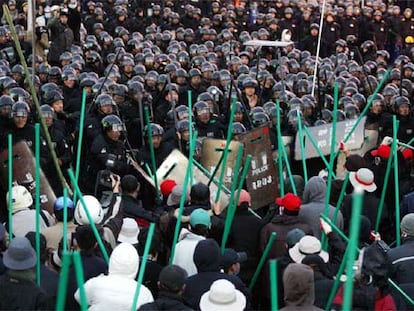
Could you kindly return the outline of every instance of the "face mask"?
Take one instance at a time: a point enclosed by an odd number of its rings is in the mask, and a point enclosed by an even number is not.
[[[51,17],[51,13],[45,13],[45,18],[48,19]]]

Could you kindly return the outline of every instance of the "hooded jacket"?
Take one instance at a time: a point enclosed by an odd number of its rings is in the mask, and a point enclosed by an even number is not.
[[[177,243],[173,261],[173,264],[177,265],[186,270],[189,277],[197,273],[197,269],[194,263],[193,257],[194,251],[199,241],[204,240],[205,237],[191,233],[188,229],[184,228],[180,231],[179,242]]]
[[[291,263],[286,269],[283,276],[284,298],[286,306],[280,310],[288,311],[299,310],[323,310],[314,306],[314,274],[312,269],[308,266],[301,264]]]
[[[109,263],[109,271],[108,275],[101,275],[87,281],[84,286],[87,300],[89,306],[89,310],[131,310],[134,296],[137,284],[135,280],[139,265],[139,257],[137,251],[131,244],[125,243],[121,243],[112,252]],[[153,302],[153,297],[150,291],[142,284],[139,297],[136,308],[139,308],[142,304]],[[79,288],[75,294],[75,298],[80,304]]]
[[[320,221],[320,214],[324,213],[325,205],[325,201],[327,186],[324,180],[321,177],[315,176],[310,178],[308,182],[305,186],[302,202],[302,206],[300,207],[299,216],[300,221],[308,224],[312,229],[314,236],[319,239],[321,238]],[[337,217],[335,225],[342,230],[343,228],[343,217],[340,211],[339,210]],[[330,205],[328,207],[329,215],[329,219],[333,217],[336,208]]]
[[[199,303],[202,295],[209,290],[212,283],[219,279],[225,279],[233,283],[235,287],[243,293],[246,297],[247,301],[249,300],[249,295],[248,290],[246,287],[238,277],[233,275],[229,275],[220,272],[221,255],[220,248],[217,243],[212,239],[208,239],[199,242],[196,247],[194,253],[194,262],[197,268],[198,273],[186,279],[186,288],[183,295],[184,300],[188,306],[196,310],[199,310]]]

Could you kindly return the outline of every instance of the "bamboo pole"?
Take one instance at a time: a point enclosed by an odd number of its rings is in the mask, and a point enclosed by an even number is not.
[[[36,108],[41,125],[44,132],[45,139],[51,155],[58,177],[63,188],[66,186],[71,195],[71,188],[68,186],[61,169],[58,160],[48,128],[44,119],[42,115],[39,103],[35,89],[34,90],[33,80],[29,78],[28,81],[31,95]],[[26,77],[30,77],[30,73],[28,69],[26,61],[22,51],[21,47],[12,18],[11,18],[9,9],[4,3],[3,7],[4,17],[5,17],[10,29],[15,46],[19,56],[20,62],[24,69],[24,73]]]
[[[35,125],[35,186],[36,184],[35,193],[35,205],[36,215],[35,226],[36,230],[35,235],[36,260],[36,282],[38,286],[40,286],[41,278],[40,270],[41,266],[40,253],[40,198],[40,150],[41,143],[40,142],[40,127],[37,122]]]
[[[384,76],[374,91],[374,93],[370,97],[366,105],[356,120],[350,131],[349,131],[342,142],[346,143],[352,135],[355,130],[362,119],[366,114],[371,106],[372,103],[374,99],[378,93],[382,88],[382,87],[387,80],[392,68],[389,68],[384,75]],[[335,154],[335,158],[337,157],[340,151],[339,149]]]
[[[176,244],[177,242],[181,224],[181,220],[184,209],[184,205],[186,197],[187,189],[190,177],[191,170],[189,167],[193,165],[194,149],[195,148],[191,148],[189,154],[189,161],[184,180],[183,189],[180,200],[178,216],[177,217],[173,239],[170,256],[170,264],[172,264],[174,259],[175,253]],[[196,131],[192,140],[196,140],[197,138],[198,133]]]
[[[278,294],[277,273],[277,260],[270,260],[269,264],[270,276],[270,288],[271,306],[271,310],[274,311],[278,310]]]
[[[279,179],[280,195],[283,196],[285,195],[284,183],[283,164],[283,153],[282,148],[284,148],[283,141],[281,137],[280,114],[280,104],[278,100],[277,99],[275,104],[276,106],[277,121],[276,128],[276,134],[278,145],[278,159]]]
[[[233,180],[231,190],[230,197],[230,201],[228,206],[227,211],[224,228],[224,232],[222,238],[221,250],[223,254],[224,252],[225,246],[227,239],[226,231],[230,224],[232,220],[231,216],[232,214],[231,212],[235,205],[234,202],[234,195],[236,190],[239,173],[242,159],[243,155],[243,145],[240,145],[238,149],[235,166],[234,172],[232,180]],[[236,204],[237,206],[237,201]]]
[[[81,260],[80,254],[78,251],[74,251],[72,257],[73,255],[73,261],[75,269],[76,279],[79,291],[80,297],[80,306],[82,311],[84,311],[88,310],[88,305],[86,297],[86,294],[84,286],[85,281],[84,277],[83,268]]]
[[[346,274],[347,278],[345,284],[344,293],[344,297],[343,310],[347,311],[352,309],[352,303],[354,280],[354,271],[353,269],[355,258],[358,252],[359,229],[360,227],[360,217],[362,206],[362,199],[364,193],[362,189],[358,187],[359,188],[355,188],[353,196],[353,209],[351,218],[350,229],[350,235],[348,247],[349,249],[349,253],[347,257],[346,270]]]
[[[331,220],[322,214],[320,216],[331,226],[333,231],[334,231],[347,243],[349,243],[350,239],[334,224]],[[390,278],[387,279],[388,283],[402,295],[410,304],[414,306],[414,300],[410,297]],[[360,250],[358,247],[358,252],[360,252]],[[347,258],[347,255],[343,257]]]
[[[251,159],[251,155],[248,155],[246,159],[245,163],[237,189],[235,198],[233,200],[233,195],[231,195],[230,199],[230,203],[228,209],[226,218],[226,222],[223,235],[222,244],[222,252],[224,252],[224,250],[231,228],[231,227],[237,206],[237,203],[239,199],[242,187],[248,171],[250,165]],[[233,183],[237,183],[236,179]]]
[[[13,237],[13,197],[12,193],[13,181],[13,151],[12,134],[8,134],[8,195],[9,193],[8,200],[8,223],[9,237],[9,241],[11,241]]]
[[[326,192],[324,208],[324,215],[328,215],[329,211],[329,207],[330,197],[332,185],[332,176],[335,157],[333,156],[335,151],[336,139],[336,132],[337,116],[338,104],[339,90],[338,85],[339,84],[335,83],[334,88],[334,99],[333,114],[332,129],[331,138],[330,153],[330,157],[328,171],[327,192]],[[327,242],[326,235],[322,231],[321,241],[323,250],[326,250],[327,246]]]
[[[308,177],[306,160],[305,149],[304,138],[303,131],[302,118],[301,114],[299,110],[296,110],[297,113],[298,123],[299,140],[300,146],[301,158],[303,170],[305,185],[308,181]]]
[[[231,109],[229,121],[229,127],[228,125],[226,144],[223,153],[223,160],[221,169],[219,179],[218,187],[215,200],[216,204],[219,200],[220,196],[222,187],[227,165],[227,161],[228,155],[229,150],[232,137],[232,124],[233,124],[236,105],[234,104],[235,100],[235,98],[233,98],[233,104],[231,105]]]
[[[137,284],[136,288],[132,305],[131,311],[135,311],[137,308],[137,304],[140,292],[141,287],[143,280],[145,272],[147,260],[152,242],[152,240],[154,233],[155,227],[155,223],[151,223],[149,227],[147,238],[145,244],[144,252],[142,258],[138,276]]]
[[[71,258],[72,254],[68,252],[64,251],[63,253],[62,264],[59,280],[58,287],[57,298],[56,311],[60,311],[65,309],[66,298],[67,288],[68,278],[69,274],[69,270],[71,262]]]
[[[346,172],[345,178],[344,178],[340,193],[336,207],[335,211],[332,218],[332,220],[335,224],[338,215],[344,198],[346,193],[346,189],[349,181],[349,172]]]
[[[266,247],[262,255],[258,265],[253,276],[249,286],[249,289],[251,292],[259,276],[263,266],[267,258],[273,244],[276,236],[276,232],[272,232],[266,245]]]
[[[306,138],[308,138],[312,144],[314,148],[317,152],[320,158],[324,163],[326,168],[329,169],[329,163],[326,159],[326,158],[323,154],[318,146],[314,137],[307,126],[302,127],[304,128],[306,136]],[[336,176],[334,172],[332,172],[332,177],[335,178],[336,178]]]
[[[190,142],[189,148],[196,148],[193,146],[193,142],[194,143],[192,138],[193,136],[193,114],[192,95],[192,91],[190,90],[188,90],[188,99],[189,119],[189,144]],[[193,169],[191,165],[190,167],[190,184],[192,187],[193,183]]]
[[[63,188],[63,205],[64,203],[63,210],[63,251],[68,251],[67,242],[67,221],[68,217],[67,202],[67,187]]]
[[[399,187],[399,173],[397,149],[397,133],[399,125],[399,120],[398,122],[397,118],[395,114],[393,117],[393,137],[392,148],[394,164],[394,174],[395,196],[395,210],[396,232],[396,239],[397,247],[401,245],[400,222],[400,210]]]
[[[77,147],[76,164],[75,173],[76,183],[78,183],[80,170],[81,154],[83,138],[84,124],[85,119],[86,101],[86,97],[87,93],[85,87],[82,91],[82,98],[80,114],[79,129],[78,143]],[[73,201],[75,205],[77,200],[76,197],[76,192],[73,197]]]
[[[160,197],[160,194],[158,186],[158,182],[156,173],[157,169],[155,156],[155,152],[153,142],[150,119],[149,118],[149,111],[147,106],[144,107],[145,122],[146,120],[147,130],[148,140],[150,151],[151,160],[153,177],[156,193],[156,197],[159,201]]]

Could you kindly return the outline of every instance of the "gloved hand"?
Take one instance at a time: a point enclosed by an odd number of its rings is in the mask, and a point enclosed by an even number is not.
[[[383,145],[391,145],[393,140],[393,138],[388,136],[384,137],[381,143]]]
[[[321,228],[324,232],[327,235],[332,232],[332,227],[325,221],[321,218],[320,217]]]

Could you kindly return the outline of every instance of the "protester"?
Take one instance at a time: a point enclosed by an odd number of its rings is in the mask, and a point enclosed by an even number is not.
[[[377,190],[370,193],[365,185],[361,223],[359,246],[368,246],[380,234],[388,242],[396,239],[394,205],[412,190],[412,155],[402,143],[411,143],[414,133],[412,110],[414,60],[413,19],[409,1],[328,1],[323,5],[312,0],[246,2],[204,1],[128,2],[123,0],[81,3],[71,0],[60,4],[45,2],[36,3],[34,15],[37,23],[30,32],[28,4],[6,0],[18,37],[15,43],[4,11],[0,8],[0,115],[0,154],[3,165],[0,169],[0,196],[5,203],[7,184],[7,165],[8,133],[13,137],[13,181],[34,193],[33,159],[23,159],[19,150],[24,140],[34,153],[35,149],[34,123],[44,116],[52,141],[50,147],[46,132],[41,131],[41,148],[42,188],[47,181],[58,197],[65,186],[55,169],[60,168],[67,183],[72,187],[65,169],[79,166],[79,185],[109,254],[124,239],[135,242],[132,231],[120,233],[123,222],[123,202],[133,213],[127,217],[140,218],[135,212],[149,212],[154,218],[146,219],[143,227],[152,221],[157,223],[147,267],[150,275],[144,282],[156,298],[158,276],[161,269],[169,260],[179,200],[184,189],[162,186],[162,180],[172,178],[181,185],[184,171],[175,176],[177,164],[170,156],[173,149],[178,147],[187,158],[190,154],[189,131],[198,135],[194,159],[203,164],[213,152],[220,152],[225,143],[215,150],[206,150],[202,139],[224,138],[230,125],[235,139],[243,140],[244,156],[252,154],[251,170],[243,184],[250,197],[246,199],[243,190],[226,246],[248,254],[248,260],[241,264],[240,278],[249,283],[268,238],[259,246],[259,231],[268,222],[286,218],[286,206],[282,215],[275,215],[274,204],[259,206],[257,198],[274,198],[285,182],[284,194],[294,191],[302,201],[297,218],[308,225],[319,240],[326,233],[330,246],[341,240],[322,223],[321,231],[319,217],[327,209],[330,220],[339,201],[344,180],[332,180],[331,193],[327,193],[328,176],[321,178],[315,176],[322,169],[328,171],[329,157],[335,156],[333,169],[336,177],[344,177],[343,155],[329,154],[330,135],[335,115],[338,128],[335,149],[358,121],[356,131],[344,141],[349,147],[345,164],[350,179],[335,224],[348,235],[352,209],[352,188],[357,177],[369,182],[361,169],[371,169]],[[208,187],[206,178],[194,167],[191,179],[191,201],[185,203],[181,227],[186,227],[192,212],[200,208],[209,212],[211,225],[207,236],[222,244],[224,222],[228,207],[210,203],[216,190],[214,177]],[[394,134],[393,116],[398,120],[398,177],[394,176],[392,163],[388,186],[384,181],[392,144],[388,143],[386,158],[377,143]],[[35,229],[35,214],[31,203],[17,212],[13,209],[13,233],[17,236]],[[311,155],[309,137],[305,132],[305,154],[308,177],[304,173],[302,161],[298,161],[300,121],[313,133],[318,147],[327,158]],[[53,258],[62,258],[62,231],[50,236],[47,232],[59,229],[61,223],[49,230],[41,217],[41,228],[55,249]],[[279,172],[265,155],[282,144],[288,154]],[[279,239],[277,234],[276,241],[279,259],[289,262],[293,259],[283,252],[293,246],[291,236]],[[268,295],[267,264],[252,296]],[[89,224],[85,211],[77,206],[74,218],[80,226]],[[383,187],[387,187],[384,210],[378,228],[377,213]],[[42,196],[43,216],[53,212],[53,202],[46,202],[50,197]],[[22,47],[30,76],[26,76],[18,54],[18,41]],[[341,252],[338,246],[336,256],[330,256],[329,268],[338,269]],[[234,150],[230,148],[226,173],[234,173]],[[42,109],[38,112],[28,82],[33,82]],[[146,230],[141,228],[137,249],[143,254]],[[172,169],[161,176],[155,170],[162,168],[168,156]],[[262,303],[253,297],[253,310],[270,308],[269,303]],[[235,124],[230,124],[230,108],[235,96],[236,105]],[[76,249],[76,234],[68,234],[69,250]],[[410,197],[406,197],[400,216],[408,215]],[[118,186],[124,178],[133,182],[123,188],[122,201]],[[7,211],[4,207],[0,212],[0,220],[8,224]],[[31,35],[35,35],[36,52],[30,55]],[[245,133],[260,142],[258,148],[253,148]],[[393,270],[393,277],[404,280],[403,272]],[[221,202],[226,201],[227,189],[222,188]],[[269,135],[272,150],[264,150],[267,142]],[[317,256],[310,263],[316,270]],[[57,151],[57,159],[52,158],[51,150]],[[261,176],[266,167],[272,173]],[[267,165],[258,167],[258,158]],[[380,292],[382,298],[388,298],[386,291]],[[94,195],[96,200],[88,201],[88,195]],[[304,194],[302,182],[308,180]],[[279,142],[278,125],[283,138]],[[71,287],[68,299],[73,300]],[[152,137],[153,152],[148,128]],[[191,307],[199,308],[198,302]]]
[[[182,297],[182,295],[185,290],[185,281],[187,277],[186,271],[178,266],[174,265],[168,265],[162,269],[159,278],[158,285],[159,289],[158,298],[154,302],[143,305],[137,310],[141,311],[146,310],[193,310],[184,304]]]
[[[283,284],[285,291],[284,299],[286,306],[279,310],[324,310],[314,306],[314,278],[312,269],[304,264],[292,263],[286,269],[283,275]]]
[[[3,257],[3,262],[7,270],[6,274],[1,277],[0,282],[0,297],[0,308],[5,310],[10,308],[14,309],[37,310],[48,310],[54,306],[49,305],[47,296],[43,289],[36,284],[36,275],[35,271],[36,261],[36,254],[29,241],[26,237],[16,237],[11,242]]]
[[[207,211],[200,208],[194,210],[190,215],[190,224],[189,229],[184,228],[181,230],[177,245],[176,246],[173,263],[181,267],[186,271],[188,276],[191,276],[197,273],[197,269],[193,259],[194,250],[199,242],[205,239],[208,234],[208,231],[211,225],[210,216]]]
[[[303,222],[309,225],[312,229],[313,235],[319,239],[321,236],[321,232],[319,224],[319,218],[321,213],[324,213],[325,209],[325,201],[327,186],[324,180],[317,176],[313,176],[315,177],[310,178],[308,182],[305,186],[302,203],[300,207],[299,214],[299,221]],[[336,213],[336,209],[332,206],[329,203],[327,207],[329,218],[333,219],[332,218],[334,214],[337,214],[335,221],[337,227],[342,230],[344,226],[343,221],[342,213],[340,211]]]

